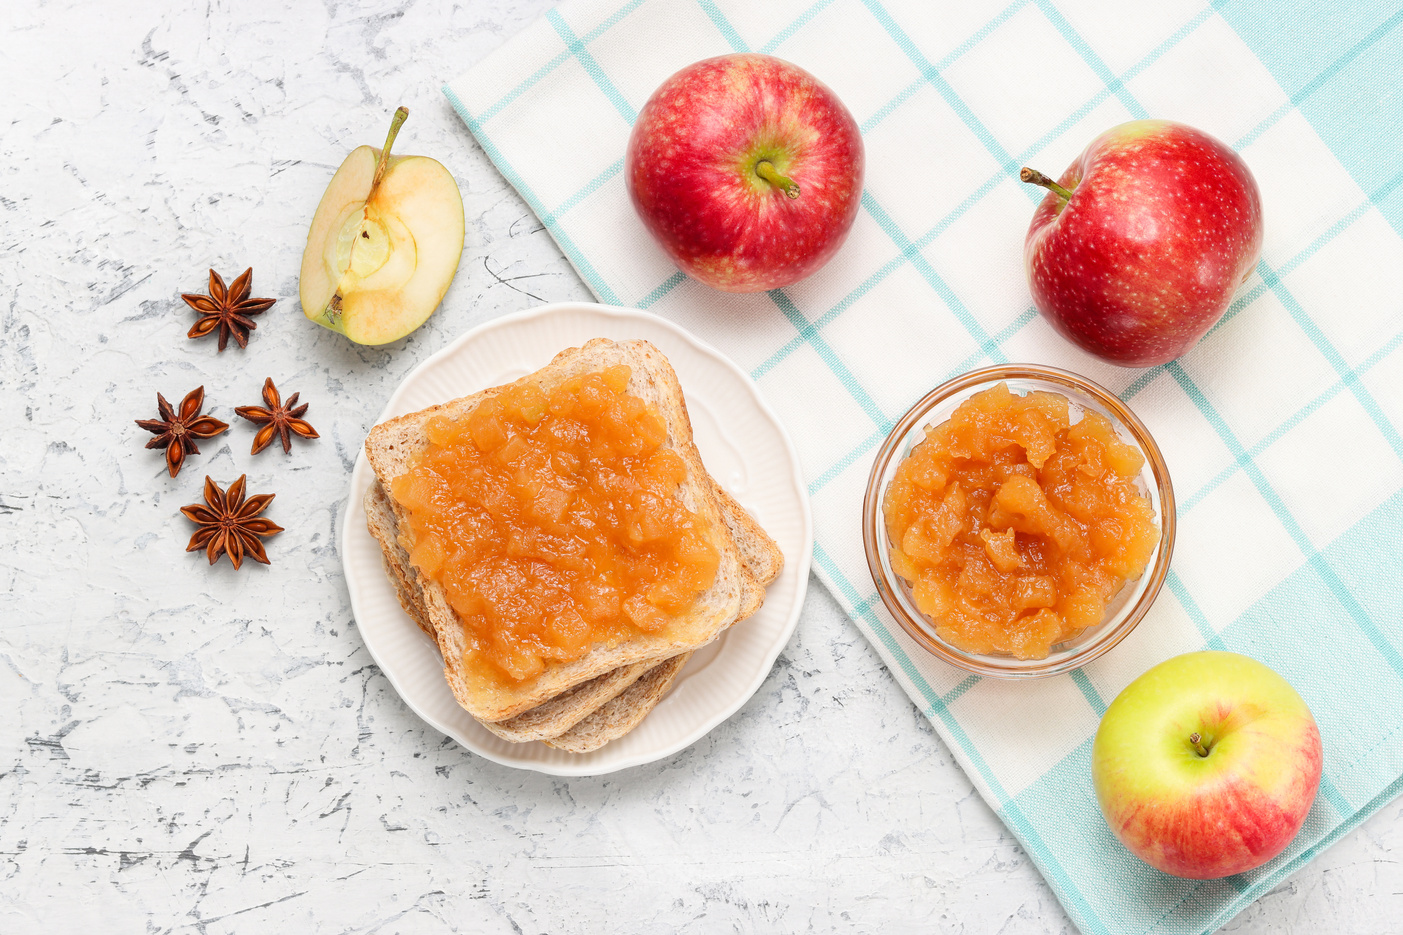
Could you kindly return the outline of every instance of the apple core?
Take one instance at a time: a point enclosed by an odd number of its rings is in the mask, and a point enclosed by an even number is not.
[[[391,248],[390,239],[383,223],[375,218],[366,217],[362,208],[362,217],[348,219],[337,239],[336,264],[338,268],[352,273],[361,278],[367,278],[381,268],[389,257]]]

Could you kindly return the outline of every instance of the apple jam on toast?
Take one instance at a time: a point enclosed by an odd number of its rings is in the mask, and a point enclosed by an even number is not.
[[[495,734],[512,741],[540,740],[579,753],[631,730],[661,698],[691,651],[760,608],[765,586],[781,570],[782,556],[772,540],[707,474],[696,451],[680,388],[667,360],[650,343],[596,340],[561,353],[545,368],[519,381],[383,423],[371,432],[366,448],[378,480],[366,496],[367,516],[403,605],[443,653],[446,678],[460,704]]]
[[[714,582],[720,564],[720,518],[690,510],[674,495],[686,477],[687,465],[674,450],[663,447],[668,431],[656,408],[626,391],[632,368],[621,364],[571,377],[546,391],[532,381],[519,381],[477,406],[467,418],[433,417],[424,425],[429,444],[390,485],[391,495],[404,507],[414,544],[410,562],[444,589],[449,603],[472,632],[469,664],[477,678],[519,681],[542,672],[547,662],[576,660],[598,641],[617,643],[641,633],[662,632]]]

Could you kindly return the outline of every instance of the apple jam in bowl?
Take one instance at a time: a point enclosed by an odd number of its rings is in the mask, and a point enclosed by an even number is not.
[[[909,410],[888,436],[875,461],[864,501],[863,528],[865,552],[879,595],[912,640],[946,662],[977,674],[1001,678],[1043,677],[1071,671],[1107,652],[1133,629],[1148,610],[1167,574],[1175,533],[1174,495],[1164,459],[1145,426],[1114,394],[1076,374],[1036,365],[1014,364],[976,370],[943,384]]]

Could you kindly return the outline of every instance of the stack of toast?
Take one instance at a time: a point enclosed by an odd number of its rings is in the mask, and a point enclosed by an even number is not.
[[[719,534],[721,558],[715,580],[688,611],[674,616],[658,633],[641,632],[621,642],[595,644],[578,659],[551,664],[536,675],[509,685],[473,678],[462,662],[469,634],[438,583],[420,572],[408,558],[414,545],[405,510],[391,495],[391,480],[407,471],[414,457],[429,447],[424,426],[435,415],[459,420],[506,387],[497,387],[378,424],[367,437],[366,452],[376,477],[364,500],[369,530],[380,544],[387,573],[406,612],[439,647],[448,683],[460,705],[495,735],[512,742],[538,741],[576,754],[592,751],[632,730],[664,696],[692,652],[761,608],[765,588],[782,570],[783,554],[763,529],[707,472],[696,450],[681,388],[666,357],[648,342],[596,339],[559,353],[548,366],[524,378],[547,391],[569,378],[623,364],[632,368],[627,391],[654,406],[667,425],[666,443],[686,464],[686,476],[677,494],[687,509],[709,521]]]

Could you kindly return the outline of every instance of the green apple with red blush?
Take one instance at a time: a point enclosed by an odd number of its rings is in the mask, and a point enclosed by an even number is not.
[[[624,175],[629,195],[644,225],[682,272],[720,291],[755,292],[786,286],[816,271],[836,253],[852,226],[860,204],[865,161],[862,140],[856,121],[834,92],[807,71],[773,56],[746,53],[721,56],[690,64],[663,82],[641,109],[627,145]]]
[[[1285,679],[1261,662],[1232,652],[1206,651],[1181,655],[1154,666],[1126,687],[1105,711],[1092,746],[1092,777],[1097,799],[1113,833],[1135,855],[1165,873],[1187,878],[1214,879],[1251,870],[1278,855],[1300,831],[1315,798],[1323,769],[1320,733],[1308,705]]]
[[[1191,349],[1225,313],[1237,289],[1255,267],[1263,245],[1261,192],[1245,162],[1227,145],[1195,128],[1164,120],[1138,120],[1115,127],[1098,136],[1057,180],[1025,167],[1020,178],[1049,190],[1034,213],[1025,242],[1025,268],[1035,305],[1056,330],[1077,345],[1112,364],[1145,368],[1175,359]]]

